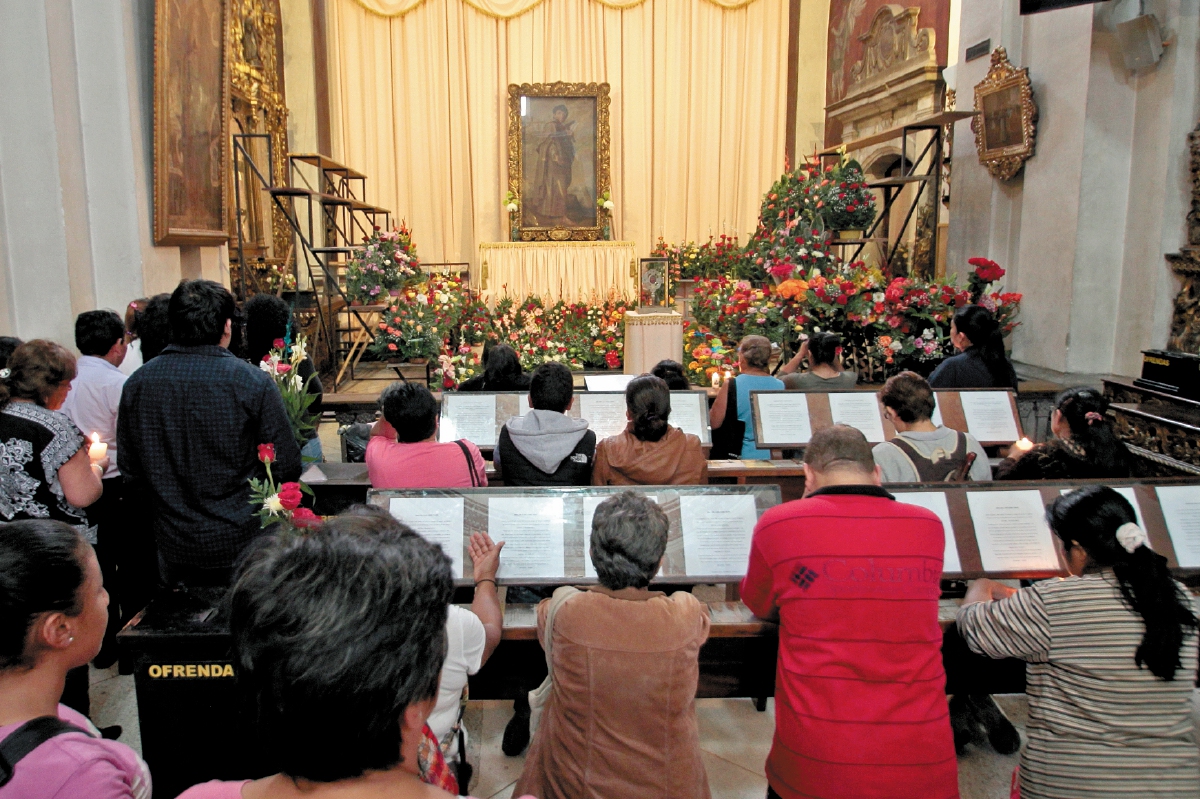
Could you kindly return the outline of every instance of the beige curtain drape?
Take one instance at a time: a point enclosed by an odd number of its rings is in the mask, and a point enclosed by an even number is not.
[[[602,82],[611,83],[613,238],[634,242],[645,256],[660,235],[673,242],[735,232],[745,240],[753,231],[763,193],[783,169],[788,11],[786,0],[756,0],[737,10],[724,9],[706,0],[647,0],[631,8],[615,9],[590,0],[546,0],[508,21],[482,12],[462,0],[426,0],[401,16],[385,17],[364,8],[357,0],[334,0],[329,5],[333,157],[368,174],[367,198],[409,221],[420,256],[427,261],[476,261],[477,243],[506,240],[507,218],[502,203],[507,186],[507,87],[509,83]]]
[[[523,14],[544,0],[463,0],[478,10],[495,17],[506,19]],[[356,0],[362,7],[379,15],[391,17],[405,14],[421,4],[425,0]],[[646,0],[593,0],[611,8],[629,8],[640,4]],[[756,0],[707,0],[723,8],[736,9],[747,5]]]

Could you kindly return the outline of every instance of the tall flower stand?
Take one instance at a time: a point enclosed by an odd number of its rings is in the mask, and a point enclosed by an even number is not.
[[[675,311],[640,312],[630,310],[625,315],[625,335],[624,374],[638,375],[649,372],[654,365],[665,359],[682,362],[683,348],[683,316]]]

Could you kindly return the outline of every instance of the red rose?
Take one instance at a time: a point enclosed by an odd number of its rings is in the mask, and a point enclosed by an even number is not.
[[[275,447],[273,443],[258,444],[258,457],[261,462],[266,463],[274,462],[275,458]]]
[[[278,494],[281,505],[288,510],[294,510],[298,508],[301,502],[303,495],[299,483],[295,482],[289,482],[282,485]]]
[[[294,526],[302,528],[308,528],[316,526],[321,523],[321,519],[309,508],[297,508],[292,512],[291,521]]]
[[[278,338],[273,341],[272,347],[276,349],[284,349],[285,345],[284,339]]]
[[[848,301],[848,296],[843,294],[837,297],[837,303],[841,305],[846,305]]]

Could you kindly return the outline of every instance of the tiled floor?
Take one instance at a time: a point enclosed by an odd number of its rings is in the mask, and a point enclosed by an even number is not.
[[[701,746],[713,799],[762,799],[767,791],[763,766],[770,744],[774,723],[774,702],[770,699],[766,712],[756,712],[750,699],[707,699],[696,702]],[[469,735],[468,756],[476,771],[470,793],[480,799],[509,799],[524,762],[524,757],[507,757],[500,751],[500,742],[511,712],[511,702],[478,701],[469,703],[466,720]],[[118,676],[115,667],[102,671],[92,669],[92,717],[97,726],[120,724],[124,731],[121,740],[140,752],[141,746],[132,676]],[[1006,799],[1016,756],[1000,756],[989,750],[972,750],[959,761],[959,779],[962,799]],[[1026,715],[1025,696],[998,697],[1000,704],[1019,729],[1024,730]]]

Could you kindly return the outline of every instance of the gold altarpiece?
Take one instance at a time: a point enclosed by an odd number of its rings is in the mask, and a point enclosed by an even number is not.
[[[288,111],[285,103],[282,50],[282,25],[278,0],[230,0],[227,35],[228,41],[230,88],[230,130],[232,134],[270,134],[266,136],[239,139],[250,153],[256,165],[275,186],[289,185],[287,123]],[[265,192],[247,160],[234,154],[230,165],[229,226],[231,241],[231,271],[238,268],[233,247],[237,240],[240,222],[243,254],[248,270],[246,285],[251,288],[275,287],[267,275],[272,271],[290,271],[292,233],[286,216]],[[234,285],[239,285],[237,276],[231,275]]]

